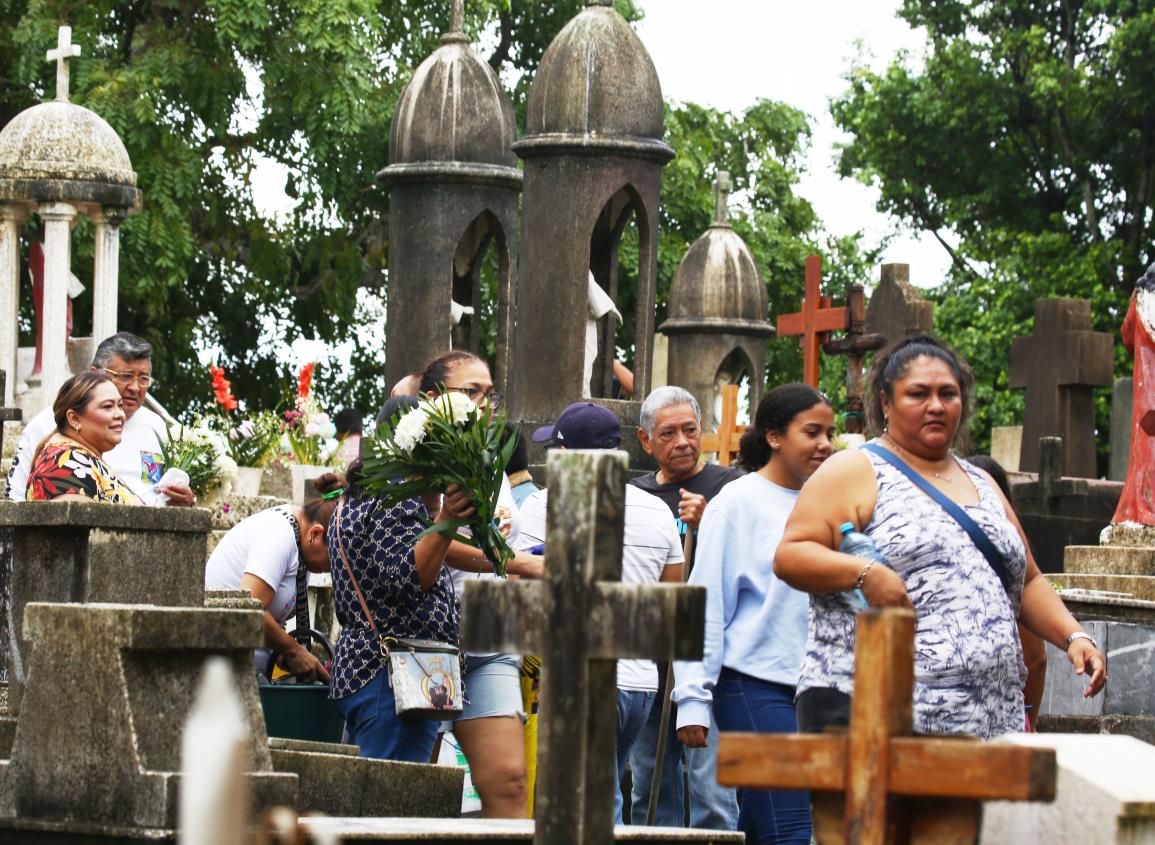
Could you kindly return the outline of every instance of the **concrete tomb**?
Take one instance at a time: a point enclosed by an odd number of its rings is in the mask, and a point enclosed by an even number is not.
[[[933,331],[934,303],[922,298],[917,290],[909,281],[910,269],[908,264],[892,263],[881,265],[879,286],[872,293],[866,315],[866,331],[882,335],[888,343],[908,337]]]

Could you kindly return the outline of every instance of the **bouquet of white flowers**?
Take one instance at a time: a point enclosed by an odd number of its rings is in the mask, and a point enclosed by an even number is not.
[[[162,448],[162,455],[166,469],[180,468],[189,474],[189,487],[199,496],[203,496],[219,487],[223,488],[226,495],[237,475],[237,464],[230,455],[228,445],[221,435],[212,429],[202,420],[193,426],[175,425],[169,429],[167,439]]]
[[[471,518],[430,524],[422,534],[442,533],[478,548],[493,565],[495,573],[503,576],[513,553],[499,529],[494,515],[504,471],[516,445],[516,438],[509,436],[505,412],[479,407],[459,392],[445,392],[434,398],[425,400],[399,418],[383,422],[375,437],[365,442],[364,488],[392,505],[457,483],[469,496],[477,510]],[[460,528],[469,528],[469,536],[457,533]]]

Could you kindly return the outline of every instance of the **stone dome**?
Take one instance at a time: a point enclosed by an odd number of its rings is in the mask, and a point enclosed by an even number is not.
[[[720,332],[771,335],[773,329],[767,318],[767,295],[762,275],[747,245],[729,225],[714,224],[692,245],[683,259],[671,284],[668,302],[668,317],[659,330],[666,334],[689,332]]]
[[[549,135],[576,135],[584,137],[604,135],[659,140],[664,134],[664,105],[659,78],[646,48],[625,20],[612,7],[589,0],[590,4],[563,28],[544,53],[528,96],[526,136]]]
[[[89,181],[132,187],[136,186],[136,176],[125,146],[110,125],[94,112],[69,102],[51,101],[33,106],[20,113],[0,131],[0,179]]]
[[[463,33],[451,33],[443,38],[443,44],[419,66],[398,100],[391,127],[389,152],[391,166],[425,162],[464,162],[515,168],[518,163],[510,148],[516,139],[516,124],[510,99],[490,66],[475,54]]]

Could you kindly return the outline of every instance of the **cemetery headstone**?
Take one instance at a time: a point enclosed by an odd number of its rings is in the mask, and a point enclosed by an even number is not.
[[[928,333],[933,330],[934,303],[921,298],[917,289],[909,282],[909,264],[890,263],[881,265],[879,285],[872,294],[866,314],[866,331],[884,336],[888,343],[915,335]]]
[[[885,345],[886,339],[882,334],[866,332],[865,290],[863,284],[855,283],[849,286],[847,292],[847,321],[844,335],[837,339],[824,341],[822,350],[829,355],[842,355],[847,358],[845,422],[846,431],[850,433],[862,433],[864,429],[864,411],[862,393],[863,363],[866,354],[879,349]]]
[[[806,258],[805,294],[801,312],[778,316],[776,330],[779,337],[799,336],[803,355],[803,382],[813,387],[818,387],[820,349],[823,342],[827,340],[831,332],[844,330],[848,327],[849,312],[846,307],[833,307],[831,298],[821,296],[821,262],[819,256],[813,255]]]
[[[1052,298],[1036,302],[1034,330],[1030,337],[1016,338],[1012,345],[1010,383],[1011,388],[1026,389],[1023,442],[1020,470],[1038,472],[1040,464],[1039,437],[1056,436],[1063,438],[1065,470],[1073,477],[1098,478],[1094,424],[1093,388],[1112,385],[1113,378],[1114,340],[1109,333],[1091,331],[1091,302],[1082,299]]]
[[[1128,472],[1132,433],[1133,397],[1133,379],[1128,377],[1116,380],[1113,387],[1110,423],[1110,450],[1108,480],[1124,482]]]
[[[991,433],[991,457],[1007,472],[1020,472],[1023,426],[993,426]]]
[[[614,765],[617,731],[615,662],[617,658],[696,659],[702,655],[705,589],[673,585],[620,585],[625,500],[626,458],[622,452],[550,451],[548,464],[547,569],[541,582],[472,581],[465,588],[462,643],[472,650],[535,653],[542,657],[538,778],[535,795],[535,843],[608,843],[613,837]]]
[[[914,613],[908,610],[870,609],[858,615],[855,654],[855,680],[849,732],[808,735],[724,733],[719,737],[718,778],[721,784],[764,789],[811,789],[816,841],[821,845],[861,845],[973,843],[977,839],[982,800],[1052,801],[1055,794],[1055,753],[1048,749],[1025,748],[958,737],[921,737],[913,735]]]

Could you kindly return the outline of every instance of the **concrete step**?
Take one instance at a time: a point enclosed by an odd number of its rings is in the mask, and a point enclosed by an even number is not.
[[[1108,546],[1066,546],[1063,565],[1063,573],[1090,574],[1102,573],[1117,575],[1134,575],[1155,576],[1155,547],[1112,545]]]
[[[1120,594],[1141,601],[1155,601],[1155,577],[1145,575],[1123,574],[1096,574],[1066,572],[1050,574],[1046,576],[1055,586],[1066,589],[1093,590]]]
[[[1106,734],[1130,736],[1155,746],[1155,716],[1116,715],[1094,716],[1059,715],[1041,715],[1038,721],[1039,733],[1077,734]]]
[[[528,820],[467,819],[445,820],[430,819],[414,820],[379,818],[331,818],[305,817],[300,820],[302,828],[308,832],[336,835],[341,841],[426,843],[437,845],[480,843],[529,843],[533,841],[534,823]],[[650,845],[678,845],[683,842],[698,845],[719,845],[745,842],[745,835],[740,832],[726,832],[697,829],[667,828],[619,825],[614,828],[614,841],[622,843],[646,843]]]

